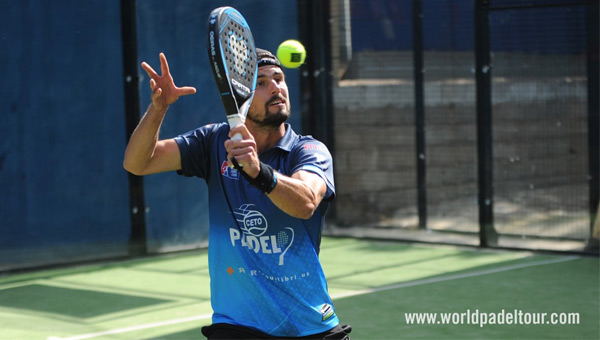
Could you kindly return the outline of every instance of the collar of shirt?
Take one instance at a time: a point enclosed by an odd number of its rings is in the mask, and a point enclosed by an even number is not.
[[[284,136],[280,139],[276,145],[269,149],[262,152],[261,154],[267,153],[268,152],[276,148],[280,149],[287,152],[290,152],[296,141],[298,136],[296,134],[288,123],[284,123],[285,129],[286,130]]]

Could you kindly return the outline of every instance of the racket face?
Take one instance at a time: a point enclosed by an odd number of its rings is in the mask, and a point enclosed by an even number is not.
[[[228,114],[242,113],[241,107],[252,98],[256,86],[257,70],[257,60],[253,37],[249,27],[245,19],[238,11],[231,7],[221,7],[212,11],[209,17],[209,58],[215,79]],[[232,111],[231,103],[225,103],[230,100],[227,96],[234,96],[235,112]]]
[[[221,46],[226,46],[223,51],[225,62],[228,68],[227,72],[230,78],[233,82],[234,89],[238,92],[240,96],[248,97],[255,88],[256,68],[256,53],[254,47],[253,39],[249,28],[245,20],[241,16],[237,18],[235,10],[230,9],[225,11],[227,20],[221,28],[220,38],[221,42]]]

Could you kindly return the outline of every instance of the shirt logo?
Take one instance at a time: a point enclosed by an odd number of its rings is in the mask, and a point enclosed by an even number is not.
[[[284,266],[284,257],[294,241],[295,234],[293,228],[286,227],[275,233],[268,233],[269,224],[268,221],[262,213],[254,208],[254,204],[244,204],[234,212],[239,228],[230,228],[230,239],[233,247],[240,245],[249,249],[256,253],[267,254],[278,254],[278,265]]]
[[[237,169],[231,168],[227,165],[227,161],[223,161],[221,168],[221,175],[230,179],[237,180],[239,180],[240,175]]]
[[[322,316],[322,322],[324,322],[330,318],[335,314],[334,310],[332,306],[326,303],[320,308],[320,312]]]
[[[328,159],[329,158],[325,155],[329,152],[328,151],[326,147],[318,144],[306,144],[302,147],[307,151],[312,152],[315,158],[315,162],[321,164],[325,163]]]

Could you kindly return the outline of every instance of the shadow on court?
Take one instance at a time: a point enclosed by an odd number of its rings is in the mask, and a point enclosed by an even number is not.
[[[172,302],[168,300],[96,291],[52,286],[41,284],[32,284],[2,290],[0,296],[0,307],[56,314],[76,318],[85,319],[127,310]]]

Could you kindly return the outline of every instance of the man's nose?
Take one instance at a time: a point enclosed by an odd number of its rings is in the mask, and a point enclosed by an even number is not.
[[[273,95],[278,94],[282,91],[281,90],[278,83],[274,80],[271,80],[269,85],[270,87],[270,94]]]

